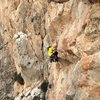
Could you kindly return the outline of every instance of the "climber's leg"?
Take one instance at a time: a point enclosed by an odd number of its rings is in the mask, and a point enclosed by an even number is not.
[[[58,56],[56,56],[56,62],[58,62]]]
[[[58,51],[54,52],[54,61],[57,62],[58,62],[58,52],[56,52]]]
[[[50,56],[50,63],[54,62],[53,61],[53,56]]]

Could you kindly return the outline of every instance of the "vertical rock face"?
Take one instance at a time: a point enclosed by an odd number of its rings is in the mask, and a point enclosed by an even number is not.
[[[40,62],[41,59],[39,59],[39,52],[38,55],[36,53],[33,47],[32,46],[31,42],[29,41],[28,40],[27,34],[26,34],[22,32],[18,32],[20,33],[14,35],[16,36],[15,39],[17,40],[15,40],[18,50],[20,62],[19,63],[21,68],[21,72],[23,77],[26,82],[28,81],[33,83],[34,82],[38,82],[36,81],[42,80],[43,76],[43,66],[42,61]],[[42,53],[40,53],[40,56],[42,56]],[[40,46],[42,45],[41,43]]]
[[[9,51],[9,47],[11,44],[7,42],[5,42],[3,37],[2,37],[0,33],[0,99],[3,100],[12,100],[13,99],[12,94],[14,81],[11,79],[13,78],[11,78],[15,70],[14,66],[14,62],[11,56],[11,51]]]
[[[0,3],[0,74],[0,100],[9,100],[13,99],[12,96],[13,89],[12,84],[14,84],[14,92],[15,100],[74,100],[100,100],[100,66],[99,62],[100,56],[100,0],[9,0],[1,0]],[[47,47],[50,46],[56,45],[58,53],[59,58],[58,62],[49,63],[49,58],[47,54]],[[23,86],[19,84],[15,84],[11,78],[16,70],[19,74],[20,72],[25,82]],[[49,84],[48,91],[44,92],[43,88],[47,88],[48,85],[44,85],[41,90],[41,84],[44,80],[48,80]],[[17,91],[19,87],[22,91]]]

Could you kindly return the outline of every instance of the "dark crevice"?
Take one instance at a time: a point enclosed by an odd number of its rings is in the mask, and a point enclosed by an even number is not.
[[[43,92],[47,92],[49,83],[48,81],[44,81],[41,85],[40,87]]]
[[[43,50],[44,44],[42,39],[41,51],[42,51],[43,61],[43,71],[45,68],[44,62],[45,58],[44,60],[44,54]],[[43,77],[45,77],[44,72],[43,73]]]
[[[22,85],[24,85],[24,80],[21,75],[21,73],[17,74],[17,72],[15,72],[12,78],[15,82],[16,81]]]
[[[75,95],[66,95],[66,100],[73,100],[73,99]]]
[[[82,31],[84,31],[87,25],[87,23],[85,23],[82,27]]]
[[[52,2],[59,3],[64,3],[70,0],[48,0],[48,3]]]
[[[43,100],[46,100],[46,93],[48,89],[49,83],[46,79],[41,85],[40,87],[44,94]]]
[[[44,61],[44,54],[43,50],[44,44],[42,39],[41,51],[42,50],[43,59]]]
[[[96,3],[100,3],[100,0],[90,0],[88,1],[92,4]]]

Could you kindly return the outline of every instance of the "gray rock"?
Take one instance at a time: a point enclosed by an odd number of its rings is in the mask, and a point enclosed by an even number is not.
[[[31,94],[31,90],[29,91],[24,94],[26,98],[28,95],[31,95],[30,92]]]
[[[19,95],[17,98],[16,96],[14,100],[21,100],[21,97]]]
[[[29,97],[25,97],[21,100],[33,100],[32,97],[33,96],[27,96]]]
[[[27,34],[22,32],[19,32],[18,34],[19,36],[16,40],[17,50],[18,48],[19,57],[20,65],[22,69],[22,72],[21,72],[24,79],[24,80],[30,82],[37,81],[41,78],[40,77],[42,78],[42,71],[40,71],[44,68],[41,68],[42,64],[41,63],[41,67],[39,63],[38,64],[38,60],[39,60],[35,51],[32,47],[32,46],[29,41],[27,37]],[[35,73],[40,73],[38,75]]]
[[[33,97],[40,95],[42,91],[40,90],[42,89],[38,89],[36,86],[36,88],[32,90],[31,95]]]

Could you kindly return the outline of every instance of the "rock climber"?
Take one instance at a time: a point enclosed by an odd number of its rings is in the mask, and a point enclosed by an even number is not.
[[[48,50],[48,54],[50,58],[50,62],[52,63],[53,62],[58,62],[58,53],[56,49],[56,48],[50,46],[46,49]]]

